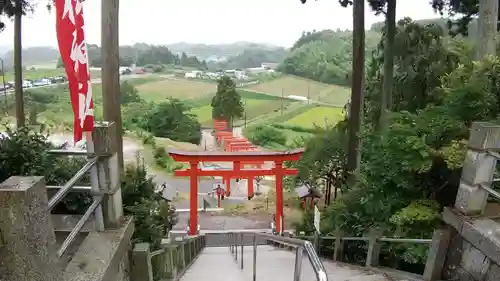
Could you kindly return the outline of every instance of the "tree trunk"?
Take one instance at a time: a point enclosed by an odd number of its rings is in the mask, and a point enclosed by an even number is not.
[[[479,7],[478,30],[478,37],[477,39],[479,44],[476,45],[476,59],[481,60],[487,55],[496,56],[496,41],[497,29],[498,7],[498,0],[479,0]]]
[[[23,75],[22,52],[22,12],[21,8],[22,6],[22,0],[16,0],[16,10],[19,9],[19,10],[15,16],[14,23],[14,61],[15,83],[15,90],[16,112],[17,128],[25,127],[24,99],[23,92]]]
[[[359,169],[361,157],[361,143],[359,135],[361,126],[363,107],[364,75],[364,68],[365,54],[364,50],[365,46],[364,5],[365,6],[364,0],[354,0],[353,7],[353,71],[352,80],[351,103],[349,112],[348,129],[349,140],[348,144],[347,169],[350,184],[354,184],[356,179],[355,175]]]
[[[121,102],[119,63],[119,0],[108,0],[106,1],[100,1],[102,5],[101,31],[102,61],[103,59],[102,74],[103,112],[104,120],[114,122],[116,130],[115,135],[115,142],[119,165],[120,169],[123,171],[124,164],[123,155],[123,135],[120,100]]]
[[[388,0],[387,3],[386,26],[386,30],[384,46],[384,67],[383,86],[381,94],[379,128],[382,134],[386,132],[389,125],[388,115],[392,108],[392,95],[394,63],[394,49],[396,30],[396,0]]]

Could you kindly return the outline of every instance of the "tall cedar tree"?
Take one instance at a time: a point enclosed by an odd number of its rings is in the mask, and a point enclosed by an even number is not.
[[[222,119],[226,120],[231,125],[234,118],[241,118],[244,112],[244,108],[241,101],[241,97],[236,90],[236,86],[234,82],[231,78],[227,76],[222,76],[218,82],[217,90],[216,94],[212,99],[211,103],[212,109],[212,117],[215,119]]]

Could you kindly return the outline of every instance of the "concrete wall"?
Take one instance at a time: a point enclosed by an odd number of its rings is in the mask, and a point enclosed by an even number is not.
[[[499,225],[495,222],[486,218],[471,219],[462,215],[456,211],[451,209],[445,209],[443,213],[443,218],[452,228],[451,233],[451,237],[442,274],[443,280],[472,281],[496,281],[500,280],[500,238],[498,234],[500,231]]]

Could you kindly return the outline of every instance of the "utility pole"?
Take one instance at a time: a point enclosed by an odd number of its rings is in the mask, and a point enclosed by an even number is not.
[[[310,103],[310,82],[308,82],[307,91],[307,100],[309,106]]]
[[[119,0],[101,0],[101,45],[103,65],[101,70],[102,72],[101,78],[103,98],[103,114],[105,121],[110,121],[115,123],[116,132],[114,138],[116,151],[117,151],[119,166],[122,171],[124,166],[123,157],[123,135],[121,112],[120,104],[121,104],[120,84],[119,61]]]
[[[479,0],[478,36],[477,40],[479,44],[476,45],[476,59],[480,61],[487,55],[496,56],[496,41],[497,31],[498,9],[498,0]]]
[[[247,119],[246,104],[246,100],[244,100],[244,128],[246,128]]]
[[[282,86],[281,97],[281,116],[283,116],[284,106],[283,104],[284,100],[284,89]]]
[[[359,169],[361,157],[361,142],[359,134],[360,133],[363,108],[364,72],[365,24],[364,16],[365,4],[365,0],[354,0],[353,5],[353,68],[352,87],[348,125],[348,142],[347,169],[350,184],[354,184],[356,181],[356,174]]]
[[[16,119],[17,129],[25,126],[24,100],[23,89],[23,82],[22,49],[22,4],[23,0],[16,0],[15,4],[16,6],[16,13],[14,21],[14,59],[15,91],[16,113]]]
[[[2,76],[3,89],[5,102],[5,108],[7,108],[7,102],[8,104],[7,95],[7,91],[6,86],[5,75],[4,60],[2,59],[0,59],[1,64]]]

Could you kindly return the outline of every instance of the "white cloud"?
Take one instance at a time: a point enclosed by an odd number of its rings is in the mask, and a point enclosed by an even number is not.
[[[120,44],[131,44],[137,42],[144,42],[152,44],[166,44],[183,41],[213,44],[214,43],[229,43],[237,41],[248,41],[268,43],[286,46],[291,46],[304,30],[341,29],[350,29],[352,25],[352,8],[342,8],[336,0],[311,0],[305,6],[298,0],[187,0],[178,1],[156,0],[120,0]],[[23,46],[57,45],[55,30],[55,12],[49,13],[45,7],[47,0],[38,0],[39,4],[35,14],[23,19]],[[86,21],[86,34],[88,42],[100,44],[101,0],[86,0],[84,6]],[[437,17],[430,5],[423,1],[398,0],[397,18],[410,17],[414,19],[431,18]],[[13,37],[13,24],[9,22],[7,27],[0,35],[0,45],[12,45]],[[375,16],[367,7],[366,18],[367,28],[374,22],[383,20],[382,16]]]

